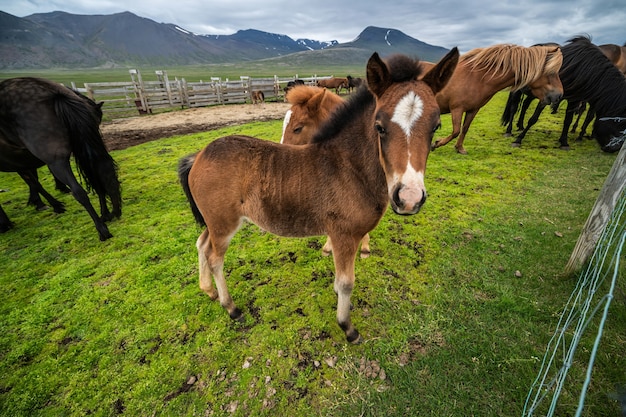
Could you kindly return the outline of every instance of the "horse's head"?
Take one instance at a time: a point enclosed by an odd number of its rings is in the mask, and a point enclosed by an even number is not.
[[[626,117],[599,117],[594,124],[593,134],[603,151],[611,153],[620,150],[626,138]]]
[[[531,50],[537,49],[541,57],[546,57],[543,61],[543,68],[539,76],[532,81],[528,85],[533,95],[547,105],[555,105],[561,100],[564,90],[559,75],[559,71],[563,62],[563,58],[561,50],[559,46],[550,45],[546,46],[541,45],[528,48]]]
[[[458,48],[453,48],[445,57],[424,76],[420,77],[419,61],[413,60],[405,56],[397,55],[390,58],[385,63],[375,52],[367,63],[367,85],[376,98],[376,107],[373,123],[378,136],[380,161],[386,176],[389,197],[394,211],[399,214],[416,214],[425,201],[427,195],[424,180],[427,159],[435,130],[440,126],[440,112],[435,95],[444,88],[453,73],[459,58]]]
[[[292,106],[285,116],[283,124],[283,133],[280,143],[300,145],[310,143],[315,133],[321,124],[326,120],[339,104],[343,103],[343,99],[330,91],[323,88],[310,86],[299,85],[291,88],[287,94],[286,99]]]

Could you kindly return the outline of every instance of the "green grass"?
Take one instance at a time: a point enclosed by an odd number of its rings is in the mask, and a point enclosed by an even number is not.
[[[240,76],[248,76],[256,78],[272,77],[276,75],[280,77],[310,77],[315,75],[322,76],[333,74],[337,76],[345,76],[349,74],[355,77],[364,77],[364,63],[357,65],[315,65],[307,64],[302,66],[294,65],[275,65],[269,66],[261,60],[256,62],[225,64],[151,67],[143,66],[131,67],[140,71],[144,81],[157,81],[155,70],[165,70],[170,80],[183,78],[189,82],[197,82],[201,80],[208,80],[212,77],[219,77],[223,79],[238,80]],[[61,69],[56,69],[0,70],[0,80],[9,78],[29,76],[46,78],[70,86],[73,81],[78,87],[83,87],[85,83],[110,82],[121,82],[130,81],[129,68],[123,68]]]
[[[282,122],[255,123],[203,133],[169,138],[111,153],[120,165],[124,200],[124,216],[109,226],[114,238],[101,243],[87,213],[68,195],[59,196],[69,210],[61,215],[26,207],[27,188],[15,173],[0,173],[0,202],[17,227],[0,237],[0,285],[3,291],[0,315],[0,414],[8,416],[81,416],[85,415],[190,416],[220,415],[363,416],[502,416],[520,415],[541,357],[576,280],[561,273],[616,156],[602,153],[594,142],[573,143],[569,153],[556,149],[562,116],[545,114],[519,150],[511,147],[498,120],[507,95],[500,93],[477,115],[466,140],[467,157],[455,153],[452,143],[430,154],[426,179],[430,198],[420,214],[407,218],[388,213],[371,235],[372,257],[357,261],[353,321],[367,341],[357,346],[348,345],[336,322],[332,259],[320,256],[325,237],[298,239],[279,238],[246,224],[234,238],[225,265],[232,297],[247,315],[244,324],[233,323],[223,309],[198,290],[195,242],[198,232],[176,177],[177,160],[225,134],[242,133],[278,141]],[[626,383],[624,284],[622,279],[605,330],[583,416],[618,415],[618,405],[608,397],[618,383]],[[556,414],[573,415],[586,363],[581,359],[574,364]],[[589,350],[595,334],[586,335],[579,349],[584,356]],[[439,138],[450,132],[450,117],[444,114]],[[45,188],[54,189],[49,173],[41,169]]]

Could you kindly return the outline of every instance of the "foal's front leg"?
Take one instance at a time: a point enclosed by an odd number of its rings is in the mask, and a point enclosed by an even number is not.
[[[364,259],[369,257],[371,253],[370,246],[369,247],[370,237],[368,233],[362,238],[361,242],[360,257]],[[326,242],[322,249],[323,256],[327,256],[331,255],[332,251],[332,242],[329,236]]]
[[[337,320],[340,327],[345,332],[348,342],[353,343],[360,343],[361,339],[359,333],[353,325],[350,318],[351,302],[351,296],[355,280],[354,270],[356,253],[358,248],[359,240],[354,238],[346,237],[338,238],[333,236],[333,252],[335,268],[335,276],[334,289],[338,296],[337,309]]]

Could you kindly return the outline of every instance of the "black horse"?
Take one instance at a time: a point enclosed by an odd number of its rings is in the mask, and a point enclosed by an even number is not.
[[[622,74],[589,38],[580,36],[569,40],[567,44],[561,48],[563,55],[563,64],[559,73],[564,89],[563,99],[567,100],[567,107],[562,131],[559,140],[561,149],[569,149],[569,144],[567,140],[568,131],[574,115],[582,103],[586,102],[593,107],[597,119],[592,136],[596,138],[602,150],[606,152],[613,152],[618,151],[626,138],[626,80]],[[513,143],[514,146],[521,146],[522,141],[528,131],[537,121],[545,106],[539,103],[526,126]],[[506,117],[511,121],[519,101],[509,100],[503,116],[503,124],[507,124]]]
[[[102,105],[64,86],[45,79],[27,77],[10,79],[0,82],[0,171],[34,174],[35,183],[43,190],[37,179],[35,170],[46,164],[54,176],[69,188],[77,201],[82,204],[92,218],[101,241],[112,237],[105,222],[121,215],[121,194],[116,163],[106,150],[99,127],[102,116]],[[98,195],[101,209],[101,217],[97,214],[90,201],[88,194],[79,183],[71,170],[70,157],[73,153],[77,168],[87,187]],[[0,230],[8,230],[12,225],[4,211],[0,207]],[[107,199],[111,201],[113,211],[108,210]]]

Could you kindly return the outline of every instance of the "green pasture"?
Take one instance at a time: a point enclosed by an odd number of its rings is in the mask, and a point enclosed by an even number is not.
[[[498,121],[507,96],[503,91],[479,112],[465,142],[469,155],[456,154],[452,143],[430,154],[426,181],[430,197],[420,214],[403,218],[389,211],[371,234],[372,257],[357,260],[352,319],[366,341],[359,345],[348,345],[335,320],[332,259],[320,255],[325,237],[294,239],[275,237],[247,223],[235,237],[226,258],[225,268],[232,297],[246,315],[245,323],[233,323],[224,310],[199,290],[195,241],[201,229],[195,224],[175,173],[179,158],[196,151],[217,137],[238,132],[278,141],[282,121],[257,123],[159,140],[112,153],[120,168],[124,202],[122,218],[109,224],[114,238],[101,243],[87,213],[69,196],[52,193],[66,203],[67,213],[39,212],[26,205],[27,187],[15,173],[0,173],[0,203],[17,227],[0,236],[0,415],[5,416],[483,416],[520,416],[545,349],[577,279],[562,272],[616,155],[604,154],[594,141],[572,142],[572,151],[559,151],[557,140],[563,115],[546,112],[520,148],[513,148]],[[600,346],[583,416],[618,416],[620,408],[612,394],[626,382],[626,298],[622,273]],[[581,343],[556,410],[558,416],[574,415],[595,332],[593,325]],[[45,168],[39,171],[46,188],[53,191],[52,178]],[[449,114],[435,137],[443,137],[451,130]]]
[[[223,79],[238,80],[240,76],[248,76],[256,78],[267,78],[277,76],[286,78],[295,76],[304,77],[332,75],[342,77],[349,75],[356,77],[364,77],[365,62],[359,65],[338,65],[334,66],[322,65],[276,65],[268,66],[262,61],[254,61],[230,64],[216,64],[185,66],[173,66],[153,67],[141,66],[125,68],[53,69],[0,70],[0,80],[16,77],[41,77],[70,86],[73,81],[77,87],[83,87],[84,83],[115,82],[130,82],[129,69],[136,69],[140,71],[144,81],[157,81],[156,70],[166,70],[170,80],[183,78],[189,82],[197,82],[201,80],[208,80],[212,77],[219,77]]]

